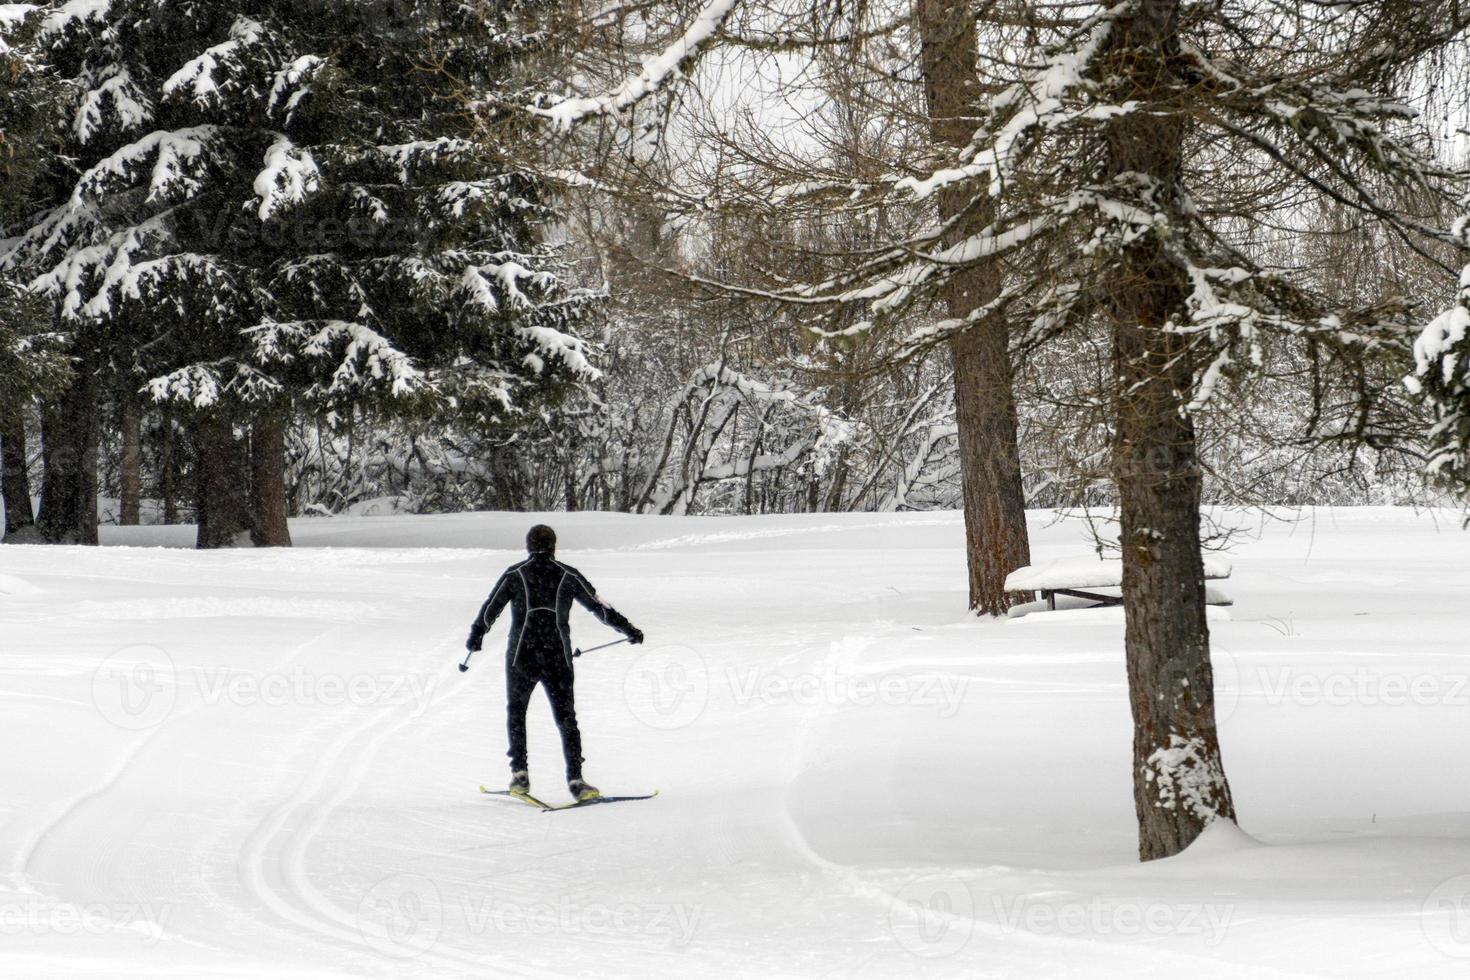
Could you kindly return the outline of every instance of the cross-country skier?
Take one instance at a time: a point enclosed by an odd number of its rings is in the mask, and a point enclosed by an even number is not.
[[[483,638],[508,603],[512,611],[506,659],[507,719],[511,773],[509,791],[516,796],[530,795],[526,739],[526,715],[530,697],[538,683],[544,686],[562,740],[568,789],[579,802],[600,796],[599,790],[582,779],[581,739],[575,713],[573,655],[567,614],[575,600],[601,621],[625,634],[632,645],[643,642],[643,633],[597,595],[594,588],[579,571],[555,559],[556,534],[550,526],[536,524],[527,532],[526,544],[529,558],[505,570],[474,620],[466,645],[469,651],[480,651]]]

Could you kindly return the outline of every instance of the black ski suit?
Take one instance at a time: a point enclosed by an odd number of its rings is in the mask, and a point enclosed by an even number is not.
[[[512,610],[506,660],[507,722],[511,771],[527,770],[526,715],[530,697],[538,683],[544,685],[562,741],[568,781],[581,778],[581,741],[575,713],[573,654],[569,633],[568,613],[575,600],[602,622],[639,641],[642,636],[626,618],[598,597],[593,587],[576,569],[555,560],[550,553],[538,552],[504,571],[471,626],[467,647],[479,651],[484,636],[508,603]]]

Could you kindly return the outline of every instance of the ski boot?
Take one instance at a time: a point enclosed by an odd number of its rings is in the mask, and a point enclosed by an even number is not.
[[[508,788],[511,795],[524,797],[529,795],[530,784],[528,770],[514,771]]]
[[[580,778],[568,780],[568,789],[572,796],[579,802],[585,802],[597,798],[602,795],[598,789]]]

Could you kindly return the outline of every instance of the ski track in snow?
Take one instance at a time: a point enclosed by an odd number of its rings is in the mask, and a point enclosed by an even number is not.
[[[423,709],[407,704],[391,705],[354,728],[349,728],[318,756],[318,762],[302,780],[296,792],[265,817],[242,851],[241,876],[265,905],[282,918],[358,952],[368,923],[344,912],[314,886],[306,866],[310,846],[335,810],[363,785],[374,754],[385,739],[419,716]],[[477,971],[492,968],[497,976],[519,977],[527,975],[510,969],[507,964],[434,949],[420,955],[417,961],[445,968]],[[290,895],[284,895],[270,885],[265,865],[271,856],[279,861]],[[293,817],[306,816],[303,824],[287,830]],[[436,689],[430,708],[441,700]]]
[[[53,815],[44,821],[28,844],[16,849],[12,872],[22,881],[33,881],[31,866],[39,853],[50,839],[85,807],[101,800],[133,770],[136,762],[157,741],[187,720],[190,715],[205,708],[205,703],[201,702],[182,712],[173,714],[157,726],[140,735],[135,736],[132,744],[100,782],[57,806]],[[314,636],[297,647],[288,659],[293,660],[307,648],[338,631],[332,628]]]

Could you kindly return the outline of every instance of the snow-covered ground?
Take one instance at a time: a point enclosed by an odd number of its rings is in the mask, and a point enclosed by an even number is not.
[[[567,559],[649,635],[643,648],[615,647],[577,662],[589,777],[607,792],[661,789],[658,799],[552,814],[476,792],[505,780],[500,624],[469,674],[455,670],[469,621],[500,568],[515,557],[530,515],[346,518],[297,521],[292,551],[200,553],[178,548],[0,548],[0,974],[18,976],[654,976],[658,977],[1467,976],[1470,956],[1470,542],[1452,515],[1370,510],[1319,511],[1231,547],[1230,610],[1212,609],[1224,751],[1244,834],[1220,826],[1178,859],[1137,864],[1119,609],[1065,610],[985,623],[964,615],[962,537],[957,514],[658,519],[596,514],[552,515]],[[561,801],[559,744],[540,695],[531,715],[534,790]],[[1037,563],[1088,552],[1082,524],[1032,515]],[[189,544],[190,528],[104,529],[106,544]],[[587,615],[573,615],[583,645],[614,638]]]

